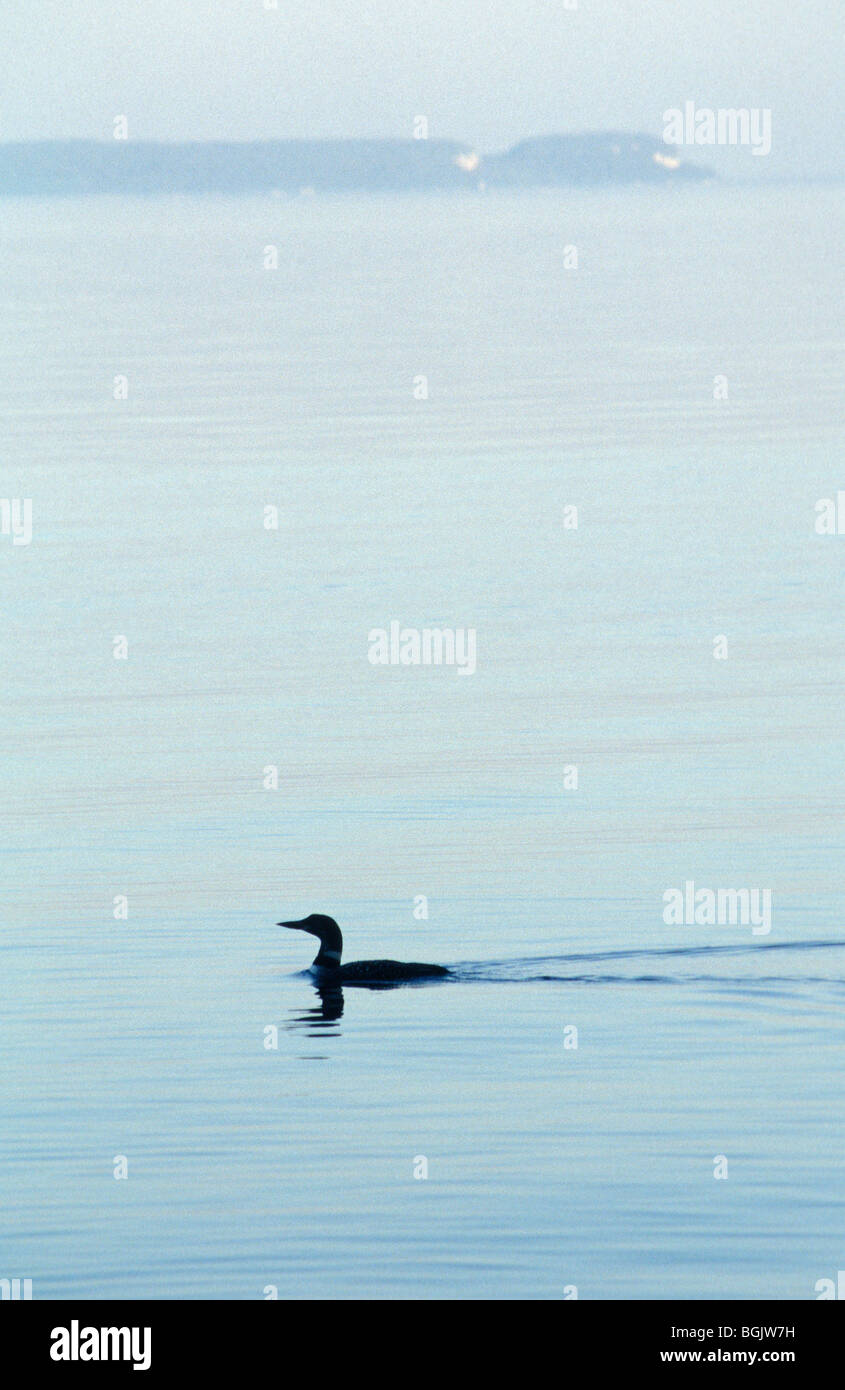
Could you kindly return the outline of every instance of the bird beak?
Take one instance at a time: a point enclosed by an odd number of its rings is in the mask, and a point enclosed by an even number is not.
[[[292,928],[298,928],[302,925],[300,921],[283,921],[276,924],[283,927]]]

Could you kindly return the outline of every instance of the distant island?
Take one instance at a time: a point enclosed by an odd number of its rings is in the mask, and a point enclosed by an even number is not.
[[[681,161],[673,147],[652,136],[612,131],[539,137],[522,141],[502,153],[483,155],[458,142],[426,139],[382,140],[304,140],[239,142],[155,143],[116,139],[106,142],[77,140],[0,143],[0,196],[119,194],[309,192],[446,190],[628,184],[636,181],[657,184],[712,177],[710,170]]]

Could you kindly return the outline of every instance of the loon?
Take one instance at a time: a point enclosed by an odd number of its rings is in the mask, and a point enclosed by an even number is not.
[[[308,932],[319,939],[320,949],[311,966],[321,981],[334,984],[382,984],[448,976],[451,972],[445,967],[435,964],[389,960],[371,960],[351,962],[341,966],[343,941],[341,932],[336,920],[321,914],[312,914],[302,920],[281,922],[276,925]]]

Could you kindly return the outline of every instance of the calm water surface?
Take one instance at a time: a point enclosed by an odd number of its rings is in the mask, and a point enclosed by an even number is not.
[[[845,1261],[843,1060],[843,538],[814,534],[815,502],[843,485],[841,284],[830,238],[845,202],[842,190],[710,188],[474,198],[22,201],[3,204],[3,496],[33,498],[33,543],[0,538],[3,696],[0,1277],[30,1277],[37,1297],[262,1298],[270,1285],[283,1297],[546,1298],[744,1297],[805,1299]],[[448,983],[321,999],[303,971],[312,942],[273,925],[315,909],[341,920],[350,958],[385,955],[459,965]],[[478,671],[370,666],[366,634],[391,622],[477,629]],[[773,929],[663,925],[663,892],[690,879],[702,886],[772,888]],[[716,635],[728,637],[728,660],[713,660]]]

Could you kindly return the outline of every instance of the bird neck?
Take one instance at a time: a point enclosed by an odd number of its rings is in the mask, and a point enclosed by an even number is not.
[[[343,943],[340,929],[335,926],[322,931],[319,936],[320,949],[313,963],[313,966],[328,969],[336,969],[340,967]]]
[[[313,966],[326,969],[336,969],[340,966],[341,958],[340,952],[328,950],[321,946],[321,948],[313,962]]]

